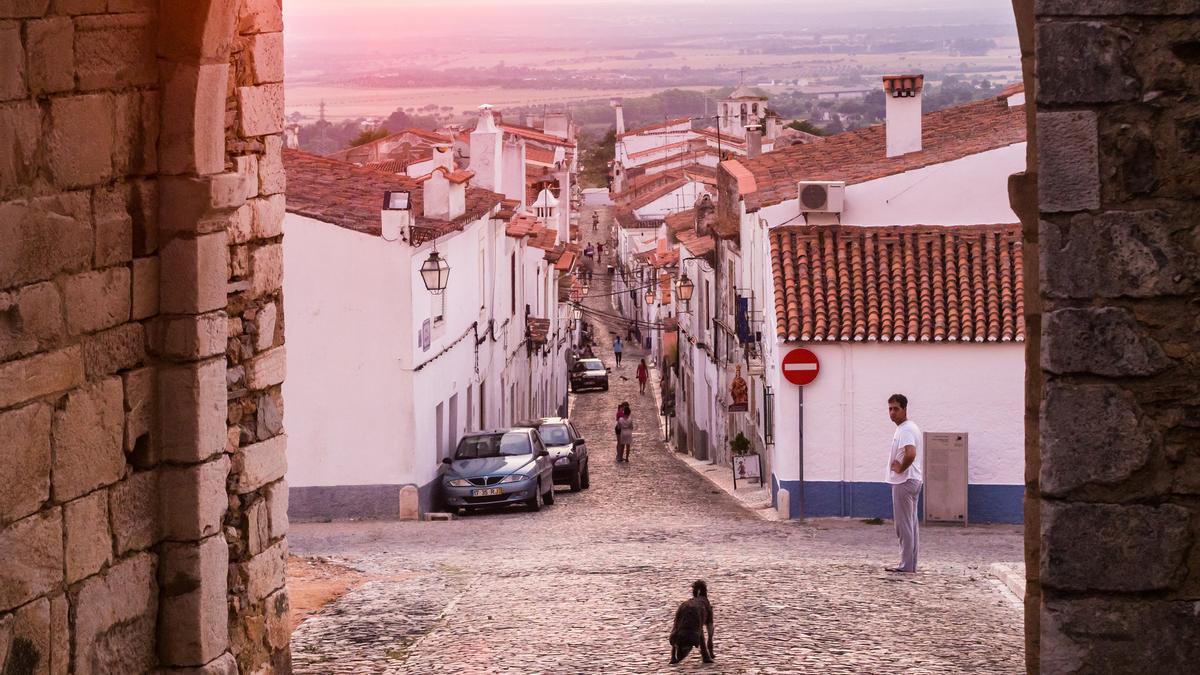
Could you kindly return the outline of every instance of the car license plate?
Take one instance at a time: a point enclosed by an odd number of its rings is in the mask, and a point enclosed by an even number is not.
[[[472,490],[472,496],[477,497],[494,496],[502,494],[502,488],[487,488],[485,489],[476,489]]]

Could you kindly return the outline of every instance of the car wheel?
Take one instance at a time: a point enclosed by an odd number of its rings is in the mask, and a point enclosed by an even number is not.
[[[529,511],[534,512],[540,511],[543,505],[543,496],[540,483],[536,486],[534,497],[526,501]]]
[[[549,484],[549,488],[545,494],[544,501],[545,504],[550,505],[554,504],[555,502],[554,484],[552,480]]]
[[[577,469],[576,473],[572,476],[569,483],[571,492],[579,492],[582,486],[582,475],[583,469],[581,464]]]
[[[582,475],[581,482],[581,488],[587,490],[590,486],[590,474],[587,462],[585,463]]]

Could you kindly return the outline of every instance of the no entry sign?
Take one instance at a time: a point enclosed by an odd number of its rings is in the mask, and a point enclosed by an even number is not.
[[[819,362],[817,356],[808,349],[798,348],[786,354],[782,362],[782,373],[785,379],[794,385],[802,386],[812,383],[816,378],[819,372]]]

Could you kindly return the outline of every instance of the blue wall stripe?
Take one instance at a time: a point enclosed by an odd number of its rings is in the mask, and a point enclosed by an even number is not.
[[[892,513],[890,484],[879,482],[804,481],[804,507],[806,517],[892,518]],[[1005,523],[1018,524],[1023,522],[1024,485],[969,484],[968,489],[968,518],[971,523]],[[777,504],[777,493],[780,488],[788,489],[790,497],[790,518],[798,518],[800,512],[799,481],[779,479],[772,474],[771,479],[772,506]],[[924,491],[918,510],[923,513]]]

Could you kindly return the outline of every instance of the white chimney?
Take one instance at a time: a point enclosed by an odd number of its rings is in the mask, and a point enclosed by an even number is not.
[[[614,108],[616,115],[616,132],[618,136],[624,134],[626,131],[623,113],[622,98],[614,98],[610,100],[610,105]]]
[[[438,143],[433,146],[433,158],[434,168],[442,167],[449,171],[454,171],[455,169],[452,145],[445,143]]]
[[[886,135],[887,157],[891,158],[922,150],[922,94],[924,77],[921,73],[908,75],[885,75],[883,79],[886,101]]]
[[[563,112],[554,112],[545,114],[543,129],[545,133],[568,141],[570,137],[570,119],[567,113]]]
[[[755,158],[762,154],[762,134],[761,125],[753,124],[745,127],[746,140],[747,146],[747,158]]]
[[[381,213],[381,236],[388,241],[396,241],[400,239],[412,224],[410,193],[406,191],[389,191],[384,193],[384,201]]]
[[[475,174],[475,185],[496,192],[503,192],[501,156],[502,138],[503,134],[497,125],[492,106],[486,104],[479,107],[480,113],[477,125],[470,137],[470,158],[469,167]]]

